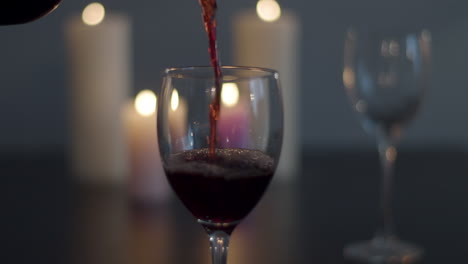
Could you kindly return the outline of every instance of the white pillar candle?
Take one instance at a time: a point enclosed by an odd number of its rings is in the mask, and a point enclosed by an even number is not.
[[[164,173],[159,152],[159,147],[157,139],[157,127],[156,96],[150,90],[143,90],[137,96],[135,100],[128,101],[123,108],[123,114],[126,130],[126,134],[129,153],[130,167],[129,189],[131,197],[142,202],[160,202],[166,200],[169,195],[169,186]]]
[[[282,150],[279,164],[275,178],[282,180],[291,178],[299,173],[301,156],[300,155],[299,134],[298,123],[299,117],[298,113],[299,107],[298,93],[299,69],[298,59],[299,57],[299,49],[300,27],[298,19],[291,11],[285,11],[281,12],[276,2],[272,0],[261,0],[257,6],[258,14],[253,10],[242,11],[235,16],[232,23],[233,31],[234,62],[236,65],[266,67],[274,69],[278,71],[282,92],[284,107],[284,134]]]
[[[77,16],[70,19],[66,25],[65,31],[70,63],[71,95],[71,149],[72,169],[80,181],[87,183],[110,184],[124,184],[128,172],[122,120],[120,116],[120,110],[129,91],[131,78],[130,47],[130,24],[128,19],[125,15],[117,14],[107,14],[104,18],[104,10],[102,5],[94,3],[84,10],[82,17]]]

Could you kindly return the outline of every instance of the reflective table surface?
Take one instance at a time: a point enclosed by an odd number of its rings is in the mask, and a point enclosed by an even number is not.
[[[189,263],[194,264],[211,263],[207,238],[202,228],[174,196],[161,203],[136,203],[128,197],[124,187],[86,186],[74,183],[67,166],[67,159],[62,151],[43,151],[26,153],[2,153],[0,161],[0,173],[2,177],[2,206],[0,263],[97,264],[152,264],[159,263],[176,264]],[[347,149],[343,150],[304,150],[302,171],[291,184],[274,180],[256,208],[232,234],[228,264],[245,264],[308,263],[327,264],[354,263],[343,258],[343,246],[351,242],[371,238],[376,227],[379,190],[379,170],[377,154],[372,150]],[[397,234],[403,239],[424,246],[426,253],[421,263],[468,263],[468,256],[465,252],[468,240],[468,152],[454,147],[428,147],[401,150],[396,169],[394,210]]]

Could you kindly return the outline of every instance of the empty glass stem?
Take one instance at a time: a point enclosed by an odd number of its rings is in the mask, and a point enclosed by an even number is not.
[[[227,256],[230,236],[226,233],[223,231],[214,231],[213,233],[209,234],[210,245],[212,256],[213,264],[226,264],[227,260]]]
[[[394,166],[397,155],[397,151],[390,134],[383,131],[377,136],[378,149],[382,172],[380,210],[379,223],[377,237],[385,240],[390,239],[394,236],[393,211],[393,196]]]

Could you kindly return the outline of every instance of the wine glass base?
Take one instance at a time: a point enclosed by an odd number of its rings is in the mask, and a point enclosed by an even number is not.
[[[421,247],[395,239],[389,239],[375,238],[369,241],[357,242],[347,246],[344,249],[344,256],[349,259],[355,260],[366,263],[414,263],[418,261],[422,258],[424,252]]]

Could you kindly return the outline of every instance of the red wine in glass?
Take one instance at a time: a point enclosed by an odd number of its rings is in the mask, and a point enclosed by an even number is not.
[[[62,0],[8,0],[1,4],[0,5],[0,25],[4,25],[21,24],[33,21],[42,17],[53,11],[59,4]]]
[[[178,196],[184,204],[205,228],[209,229],[214,227],[230,233],[233,229],[252,209],[262,196],[274,173],[274,163],[272,158],[259,150],[235,149],[216,149],[215,157],[210,157],[209,149],[203,149],[191,150],[171,155],[165,163],[165,170],[170,184]]]

